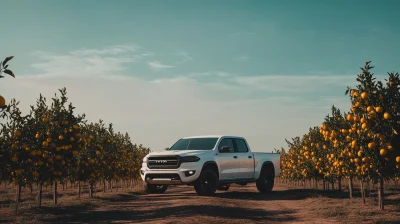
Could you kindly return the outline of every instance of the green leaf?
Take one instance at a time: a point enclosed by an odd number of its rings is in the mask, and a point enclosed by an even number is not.
[[[14,56],[10,56],[8,57],[4,60],[2,66],[3,64],[3,68],[6,64],[6,63],[12,59],[13,59]]]
[[[4,73],[8,74],[13,77],[15,78],[15,77],[14,73],[10,70],[6,69],[5,71],[4,69]]]

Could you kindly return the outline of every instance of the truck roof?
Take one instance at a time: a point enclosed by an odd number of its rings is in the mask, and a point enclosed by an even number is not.
[[[242,136],[238,136],[226,135],[204,135],[200,136],[191,136],[183,137],[183,139],[192,138],[220,138],[224,137],[229,138],[243,138]]]

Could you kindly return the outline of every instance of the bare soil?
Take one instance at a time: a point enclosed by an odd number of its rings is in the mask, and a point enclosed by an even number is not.
[[[0,223],[187,223],[292,223],[400,223],[400,188],[388,187],[385,193],[385,210],[380,212],[377,208],[376,192],[369,192],[366,205],[362,205],[359,192],[355,192],[355,196],[352,200],[348,199],[348,193],[344,191],[326,191],[310,189],[303,189],[283,184],[279,184],[274,188],[274,192],[266,195],[259,194],[254,184],[240,186],[235,184],[227,191],[218,191],[214,197],[205,197],[197,196],[193,188],[186,186],[174,186],[169,188],[166,193],[147,195],[142,192],[141,186],[117,191],[102,193],[99,188],[94,198],[89,198],[85,188],[80,200],[77,198],[76,189],[59,189],[59,196],[58,205],[53,204],[51,190],[43,188],[43,208],[37,208],[34,199],[36,187],[31,194],[29,189],[23,189],[19,214],[14,213],[14,205],[15,190],[14,186],[0,187]]]

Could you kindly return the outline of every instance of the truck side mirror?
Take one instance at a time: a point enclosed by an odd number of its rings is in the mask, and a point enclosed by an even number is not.
[[[225,153],[230,152],[230,146],[224,146],[218,151],[221,153]]]

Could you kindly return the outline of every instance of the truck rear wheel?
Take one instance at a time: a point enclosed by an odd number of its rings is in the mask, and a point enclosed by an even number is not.
[[[156,193],[165,193],[168,188],[168,185],[155,185],[147,183],[145,183],[145,192],[149,194]]]
[[[273,170],[267,169],[263,169],[261,172],[260,176],[256,182],[256,184],[257,188],[260,193],[268,193],[272,191],[274,184],[274,175]]]
[[[199,177],[194,185],[194,188],[197,194],[201,196],[209,196],[214,195],[217,189],[218,185],[218,177],[215,171],[211,169],[206,169],[201,172],[201,173]]]

